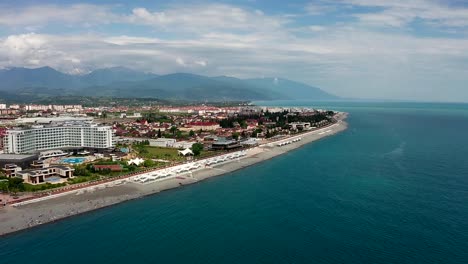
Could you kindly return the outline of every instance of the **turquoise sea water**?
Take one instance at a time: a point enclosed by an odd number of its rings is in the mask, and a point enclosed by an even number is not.
[[[316,105],[350,112],[349,129],[341,134],[310,144],[280,157],[228,175],[142,199],[133,201],[9,236],[0,239],[0,263],[280,263],[468,263],[468,106],[460,104],[362,103],[323,103],[297,102],[296,105]],[[274,102],[274,104],[291,104],[286,102]]]

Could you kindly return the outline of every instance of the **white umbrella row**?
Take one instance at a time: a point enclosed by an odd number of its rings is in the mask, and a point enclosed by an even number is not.
[[[165,169],[136,176],[133,179],[133,181],[141,183],[145,183],[154,181],[172,176],[175,176],[181,174],[187,173],[200,168],[204,165],[212,165],[224,162],[242,157],[246,155],[246,151],[239,151],[237,152],[231,153],[211,158],[206,159],[201,161],[192,162],[185,164]]]
[[[288,145],[302,140],[303,139],[299,137],[297,138],[291,139],[287,141],[284,141],[277,143],[277,146],[281,147],[282,146]]]

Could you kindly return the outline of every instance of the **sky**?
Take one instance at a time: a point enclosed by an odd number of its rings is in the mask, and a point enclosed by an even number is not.
[[[66,73],[83,74],[98,68],[124,66],[132,69],[161,74],[184,72],[213,76],[224,75],[242,78],[263,77],[280,77],[307,83],[339,96],[356,98],[468,102],[468,0],[301,0],[281,1],[277,0],[171,1],[153,1],[145,0],[123,1],[20,0],[12,1],[1,0],[0,5],[0,68],[49,66]]]

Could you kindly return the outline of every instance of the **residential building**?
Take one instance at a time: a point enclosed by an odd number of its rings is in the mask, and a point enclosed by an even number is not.
[[[35,184],[39,184],[48,182],[53,183],[59,183],[64,181],[69,178],[73,178],[73,173],[74,169],[70,167],[66,166],[52,166],[45,168],[33,169],[21,170],[17,171],[15,176],[23,179],[25,183]]]
[[[93,165],[94,169],[97,171],[104,171],[106,170],[114,172],[121,172],[123,169],[121,165],[119,164],[111,164],[109,165]]]
[[[15,164],[5,164],[3,168],[3,172],[4,171],[6,176],[9,177],[16,177],[17,173],[21,171],[22,169],[21,167]]]
[[[161,147],[174,147],[175,142],[176,144],[176,139],[166,138],[157,138],[159,139],[149,140],[150,146]]]
[[[191,130],[196,131],[200,130],[207,131],[212,131],[217,129],[221,127],[220,126],[217,122],[189,122],[191,123],[187,123],[185,127],[180,127],[179,130],[184,131],[189,131]]]
[[[7,130],[4,140],[4,149],[5,153],[35,153],[41,151],[57,149],[87,149],[102,150],[114,147],[114,134],[111,126],[99,126],[93,123],[79,122],[44,125],[37,125],[24,128],[16,128]]]
[[[310,122],[294,122],[289,124],[289,127],[294,130],[307,130],[311,128],[311,126]]]
[[[13,164],[25,168],[30,166],[30,165],[33,161],[38,159],[38,155],[36,154],[0,154],[0,167],[3,167],[8,164]]]
[[[238,148],[242,147],[241,146],[239,142],[235,140],[221,140],[213,142],[211,148],[214,150],[228,150]]]
[[[190,148],[197,142],[189,141],[178,141],[174,143],[173,148],[184,149]]]

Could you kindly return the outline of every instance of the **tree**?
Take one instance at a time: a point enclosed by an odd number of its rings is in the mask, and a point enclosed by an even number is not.
[[[155,162],[153,160],[149,159],[148,159],[144,161],[143,166],[148,168],[151,167],[155,166]]]
[[[189,131],[189,136],[191,137],[195,136],[195,132],[192,130]]]
[[[4,192],[8,192],[9,190],[9,180],[6,178],[2,177],[1,179],[0,177],[0,190]]]
[[[22,178],[12,177],[13,178],[9,178],[9,186],[10,190],[11,190],[15,191],[13,192],[20,191],[24,190],[24,183],[23,185],[24,180]]]
[[[232,134],[232,138],[236,140],[240,139],[239,138],[239,133],[237,132],[233,132]]]
[[[199,143],[196,143],[192,145],[192,151],[196,157],[197,156],[200,155],[202,150],[203,150],[204,147],[203,144]]]
[[[91,172],[90,171],[95,169],[93,168],[91,164],[87,165],[90,166],[90,169],[82,165],[78,165],[74,166],[75,172],[74,170],[74,175],[77,176],[91,176]]]
[[[257,128],[257,129],[253,131],[251,136],[253,137],[257,137],[258,132],[259,133],[262,133],[263,131],[261,128]]]
[[[159,138],[163,137],[162,136],[161,131],[162,130],[158,129],[157,136]]]
[[[172,126],[170,129],[170,133],[171,132],[173,136],[175,136],[177,129],[177,127],[176,126]]]
[[[245,120],[241,120],[240,123],[241,128],[246,129],[247,127],[248,126],[246,121]]]

